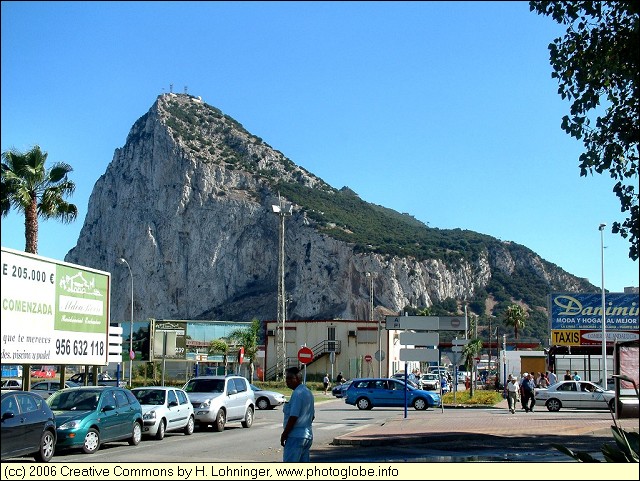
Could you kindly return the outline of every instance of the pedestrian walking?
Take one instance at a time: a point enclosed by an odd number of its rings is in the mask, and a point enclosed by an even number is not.
[[[312,423],[315,417],[314,398],[312,393],[302,381],[301,369],[295,367],[286,369],[286,386],[294,391],[288,402],[284,403],[283,412],[283,431],[281,435],[281,444],[283,448],[283,462],[309,462],[309,455],[313,440]]]
[[[574,373],[572,377],[572,379],[576,381],[580,381],[581,380],[581,376],[576,372],[578,371],[574,371]]]
[[[533,378],[533,374],[529,373],[522,383],[522,404],[524,408],[525,412],[533,412],[535,405],[535,382]]]
[[[513,415],[515,413],[517,402],[520,396],[519,395],[520,388],[517,382],[517,378],[513,376],[506,386],[508,405],[510,411]]]
[[[570,370],[566,370],[566,372],[564,376],[564,379],[565,381],[572,380],[572,376]]]
[[[323,379],[324,393],[326,396],[330,385],[330,379],[328,373],[326,373]]]
[[[557,377],[553,371],[553,370],[549,371],[548,370],[547,376],[549,384],[550,385],[552,385],[556,383],[557,381]]]
[[[547,379],[542,372],[539,372],[538,375],[537,383],[536,384],[537,386],[535,387],[543,388],[547,388],[549,384]]]

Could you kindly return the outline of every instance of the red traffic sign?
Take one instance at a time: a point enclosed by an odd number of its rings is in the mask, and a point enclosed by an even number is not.
[[[372,356],[370,355],[365,355],[364,359],[365,359],[366,362],[372,362]]]
[[[238,363],[241,364],[243,363],[244,357],[244,347],[240,347],[239,351],[238,352]]]
[[[304,346],[303,345],[298,352],[297,356],[300,363],[305,364],[305,365],[310,363],[313,359],[313,351],[308,347]]]

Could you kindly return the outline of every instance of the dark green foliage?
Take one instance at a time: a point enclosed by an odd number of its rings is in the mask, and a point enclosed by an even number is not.
[[[552,77],[558,80],[558,94],[571,102],[570,114],[563,117],[561,127],[566,133],[583,142],[585,150],[579,157],[580,176],[608,173],[616,183],[612,189],[620,201],[622,212],[628,215],[623,223],[613,222],[612,231],[630,240],[629,258],[637,260],[639,255],[640,211],[638,204],[638,181],[640,126],[638,115],[640,108],[639,77],[640,73],[640,3],[629,1],[530,1],[530,10],[550,17],[558,23],[567,27],[565,35],[555,39],[549,46]]]
[[[612,433],[617,445],[603,444],[601,450],[606,462],[626,462],[639,463],[639,433],[631,431],[626,431],[616,426],[611,426]],[[565,446],[558,444],[552,444],[553,447],[565,454],[581,462],[601,462],[589,454],[581,451],[575,452]]]

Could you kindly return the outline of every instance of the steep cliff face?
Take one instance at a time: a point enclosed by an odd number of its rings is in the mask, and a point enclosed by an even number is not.
[[[279,217],[272,212],[272,205],[279,203],[277,183],[285,181],[313,189],[334,189],[317,177],[298,166],[218,110],[188,95],[165,94],[133,125],[124,147],[117,149],[111,162],[96,184],[90,198],[88,212],[76,246],[67,255],[64,260],[112,272],[111,320],[127,320],[130,315],[129,271],[117,262],[122,256],[130,263],[134,280],[134,319],[163,318],[235,320],[276,319]],[[578,290],[585,282],[544,261],[524,247],[493,240],[474,258],[460,258],[454,265],[440,258],[421,259],[360,251],[351,243],[331,237],[309,215],[306,206],[294,203],[292,215],[285,218],[285,263],[288,318],[369,318],[369,271],[374,277],[375,304],[379,312],[398,312],[406,306],[426,307],[449,298],[466,301],[488,286],[496,272],[508,277],[524,270],[549,289]]]

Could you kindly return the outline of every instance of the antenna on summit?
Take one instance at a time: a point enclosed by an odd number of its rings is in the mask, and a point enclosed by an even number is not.
[[[170,87],[170,93],[172,93],[173,88],[173,84],[171,83],[169,87]]]
[[[185,84],[184,89],[184,93],[186,96],[188,89],[188,88]]]

